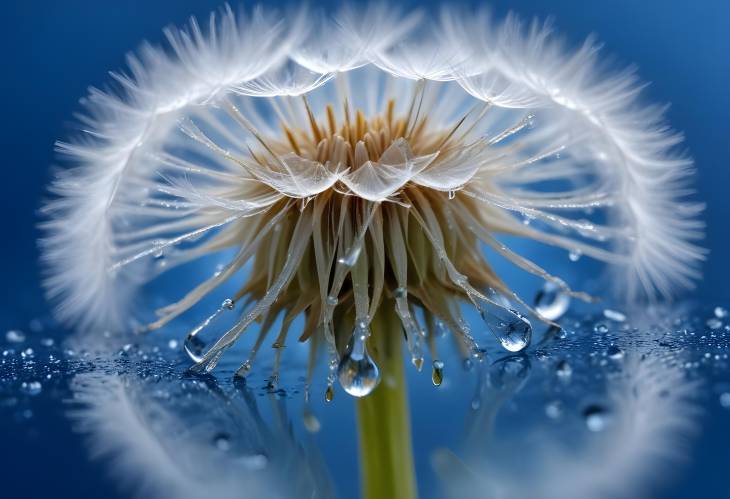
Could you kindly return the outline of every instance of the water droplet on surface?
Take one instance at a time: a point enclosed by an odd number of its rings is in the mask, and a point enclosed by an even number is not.
[[[618,346],[612,345],[607,349],[607,353],[608,357],[614,360],[619,360],[623,359],[624,355],[624,351],[620,348]]]
[[[49,347],[53,346],[55,342],[54,341],[52,338],[43,338],[39,341],[42,346]]]
[[[546,282],[540,291],[536,294],[534,302],[535,310],[544,317],[549,320],[556,320],[563,316],[570,304],[570,296],[558,286],[551,282]]]
[[[432,366],[432,381],[435,386],[440,386],[443,381],[443,375],[444,363],[439,360],[434,360]]]
[[[497,360],[490,366],[488,374],[488,382],[490,386],[498,390],[508,392],[515,392],[523,386],[527,380],[530,373],[531,367],[529,361],[526,357],[513,355],[508,357]]]
[[[175,350],[178,348],[179,344],[178,340],[174,339],[170,339],[168,342],[168,348],[172,349],[170,350]]]
[[[605,309],[603,312],[604,317],[615,322],[624,322],[626,319],[626,315],[620,312],[610,309]]]
[[[598,333],[607,333],[609,330],[607,326],[603,323],[599,323],[594,326],[594,331]]]
[[[349,394],[356,397],[362,397],[371,393],[380,382],[380,375],[378,367],[367,352],[366,341],[370,334],[367,324],[362,321],[356,321],[356,326],[352,336],[338,367],[338,378],[343,389]]]
[[[573,370],[569,363],[565,360],[560,360],[556,365],[556,375],[561,379],[568,380],[572,375]]]
[[[33,396],[40,394],[42,390],[42,384],[38,381],[33,381],[29,382],[23,382],[21,385],[21,391],[26,394]]]
[[[599,432],[604,430],[609,421],[609,413],[604,407],[597,405],[590,405],[583,410],[583,415],[585,423],[588,429],[593,432]]]
[[[530,344],[532,336],[532,327],[528,319],[515,310],[503,307],[489,301],[483,300],[478,300],[478,306],[481,317],[489,329],[499,341],[503,348],[511,352],[518,352],[526,348]]]
[[[12,343],[21,343],[25,341],[26,337],[24,333],[19,330],[10,330],[6,332],[5,338],[7,342]]]
[[[714,310],[714,313],[717,318],[720,319],[727,317],[728,313],[727,309],[724,308],[720,306],[716,306]]]

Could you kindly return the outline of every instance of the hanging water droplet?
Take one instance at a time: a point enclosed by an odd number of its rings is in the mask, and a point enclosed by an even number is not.
[[[481,316],[487,326],[505,349],[511,352],[518,352],[527,347],[530,343],[532,335],[532,327],[528,319],[515,310],[502,307],[489,301],[479,300],[478,305]]]
[[[570,304],[570,297],[568,293],[552,282],[547,281],[539,292],[536,294],[534,302],[536,311],[545,318],[553,321],[559,319],[567,310]]]
[[[412,359],[412,363],[420,373],[421,369],[422,370],[424,360],[423,357],[413,357]]]
[[[565,380],[569,379],[572,375],[572,368],[569,363],[565,360],[560,360],[556,365],[556,375],[561,379]]]
[[[439,360],[434,360],[432,367],[432,381],[435,386],[440,386],[443,381],[443,375],[444,363]]]
[[[604,407],[597,405],[590,405],[584,409],[583,414],[586,426],[590,431],[599,432],[605,429],[609,421],[609,413]]]
[[[334,390],[332,385],[328,385],[326,390],[325,393],[325,401],[330,403],[333,399],[334,395]]]
[[[222,307],[228,310],[232,310],[233,309],[235,305],[233,300],[229,298],[226,298],[222,303]]]
[[[367,323],[361,320],[356,320],[356,327],[338,367],[338,378],[343,389],[349,394],[356,397],[362,397],[371,393],[376,387],[381,379],[378,367],[367,352],[366,341],[370,334]]]
[[[615,322],[624,322],[626,319],[626,315],[618,311],[610,309],[605,309],[603,312],[604,317]]]
[[[10,330],[6,332],[5,338],[7,342],[12,343],[21,343],[25,341],[26,337],[24,333],[19,330]]]
[[[579,249],[574,249],[569,252],[568,256],[570,261],[575,262],[576,262],[580,259],[582,255],[582,251]]]

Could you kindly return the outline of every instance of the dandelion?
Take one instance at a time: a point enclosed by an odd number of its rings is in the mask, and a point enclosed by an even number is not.
[[[450,331],[464,358],[481,357],[481,329],[475,334],[465,319],[464,307],[475,307],[505,350],[517,352],[529,345],[534,320],[553,323],[511,291],[484,255],[484,248],[574,298],[592,300],[501,242],[500,236],[520,237],[603,262],[620,273],[614,280],[627,299],[669,297],[676,289],[692,287],[703,252],[694,242],[702,237],[701,206],[685,200],[693,161],[675,150],[682,139],[664,125],[661,107],[638,105],[640,86],[631,70],[609,75],[596,61],[598,49],[591,39],[570,55],[545,23],[524,26],[513,16],[496,25],[486,13],[461,13],[445,8],[436,22],[379,5],[322,17],[303,10],[286,16],[260,8],[236,15],[227,7],[202,27],[193,19],[185,30],[167,29],[168,48],[143,45],[138,55],[129,55],[127,73],[113,73],[113,87],[89,92],[81,137],[57,146],[73,166],[59,173],[51,188],[54,197],[46,204],[43,247],[48,295],[58,303],[58,316],[82,328],[130,328],[130,320],[144,319],[141,287],[169,270],[217,252],[233,255],[220,269],[162,309],[142,330],[157,330],[184,314],[224,283],[238,278],[237,291],[187,336],[185,347],[197,371],[208,372],[255,322],[258,335],[236,374],[245,377],[267,340],[277,349],[272,382],[277,379],[281,356],[296,319],[304,318],[296,339],[311,343],[308,384],[322,348],[329,354],[328,400],[337,376],[345,390],[355,396],[369,395],[400,348],[403,335],[414,365],[420,370],[429,351],[439,385],[444,369],[434,339],[441,329]],[[219,330],[218,319],[235,312],[235,325]],[[202,332],[217,332],[217,340],[205,344]]]

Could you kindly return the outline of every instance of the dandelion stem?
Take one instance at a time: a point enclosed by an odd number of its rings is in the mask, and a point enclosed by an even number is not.
[[[383,375],[382,381],[372,394],[357,400],[357,415],[359,431],[360,461],[362,492],[363,499],[379,499],[388,498],[413,499],[417,497],[406,383],[401,346],[400,322],[390,307],[382,307],[371,323],[372,335],[369,342],[369,348]]]

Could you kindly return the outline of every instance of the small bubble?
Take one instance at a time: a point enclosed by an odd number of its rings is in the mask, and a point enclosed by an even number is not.
[[[12,343],[21,343],[25,341],[26,337],[24,333],[19,330],[10,330],[6,332],[5,338],[7,342]]]
[[[174,339],[170,339],[168,342],[168,348],[172,350],[177,350],[179,346],[179,344],[178,340]]]

